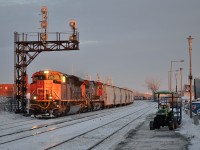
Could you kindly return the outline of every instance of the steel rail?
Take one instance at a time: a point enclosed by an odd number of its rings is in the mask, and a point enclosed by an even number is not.
[[[91,130],[90,130],[78,135],[71,138],[58,143],[53,145],[54,146],[51,146],[47,148],[45,148],[45,150],[49,150],[53,148],[57,148],[56,147],[68,142],[73,140],[77,138],[93,131],[100,128],[112,123],[117,121],[125,117],[132,115],[141,111],[143,110],[140,109],[138,110],[137,110],[128,114],[127,116],[127,114],[121,117],[107,123],[97,127]],[[153,109],[151,108],[149,109],[147,109],[149,110],[144,113],[146,113],[151,109]],[[143,109],[148,108],[150,107],[148,106]],[[135,119],[133,120],[136,120],[138,118],[140,118],[138,117]],[[154,107],[153,105],[152,107]]]
[[[50,130],[41,131],[37,132],[34,134],[23,136],[20,138],[19,137],[16,139],[11,140],[4,142],[0,142],[0,145],[15,141],[29,137],[37,135],[48,132],[62,128],[73,125],[80,123],[85,122],[92,119],[97,118],[97,116],[99,116],[98,118],[103,117],[109,115],[110,115],[111,111],[112,112],[120,111],[117,109],[111,109],[113,110],[109,110],[105,112],[102,112],[98,111],[101,113],[95,114],[94,114],[76,119],[70,119],[68,120],[67,118],[63,120],[54,122],[52,123],[50,123],[39,125],[38,126],[33,128],[29,128],[21,130],[15,132],[7,133],[9,134],[0,135],[0,137],[6,137],[4,136],[14,135],[25,132],[30,131],[36,130],[44,127],[49,127],[55,125],[71,122],[70,121],[78,121],[77,122],[69,124],[54,128]],[[121,111],[122,111],[128,107],[119,107],[122,108],[122,109],[119,110]],[[82,120],[82,119],[87,119],[83,121]],[[139,106],[142,105],[141,103]],[[128,108],[130,106],[129,104]],[[76,120],[81,120],[79,121]]]

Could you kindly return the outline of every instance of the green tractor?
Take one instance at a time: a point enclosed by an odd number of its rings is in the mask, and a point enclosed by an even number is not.
[[[160,92],[155,92],[156,96],[157,94],[158,105],[158,109],[155,116],[153,121],[150,121],[149,127],[150,125],[150,130],[159,129],[160,129],[160,127],[168,126],[169,130],[173,130],[177,128],[181,123],[182,117],[182,102],[180,97],[176,93],[167,91],[158,91]]]

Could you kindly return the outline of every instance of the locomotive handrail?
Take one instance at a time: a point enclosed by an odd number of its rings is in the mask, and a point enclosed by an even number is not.
[[[30,104],[29,107],[32,106],[38,106],[43,109],[47,109],[49,107],[50,103],[49,101],[48,104],[46,107],[40,106],[40,104]]]
[[[54,92],[55,95],[58,99],[59,97],[55,91]]]
[[[65,41],[69,39],[70,35],[72,35],[76,36],[76,40],[79,41],[79,34],[76,30],[76,32],[70,31],[66,31],[68,32],[48,32],[44,33],[47,34],[48,36],[48,40],[45,41],[60,41],[64,40]],[[41,34],[44,34],[43,32],[28,32],[20,33],[16,32],[16,42],[20,42],[33,41],[42,41],[41,38]]]

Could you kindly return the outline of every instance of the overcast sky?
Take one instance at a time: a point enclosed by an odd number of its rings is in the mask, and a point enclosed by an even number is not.
[[[168,72],[170,68],[171,61],[184,59],[185,63],[173,63],[173,71],[183,66],[183,82],[188,84],[189,64],[189,57],[188,42],[186,38],[190,35],[195,38],[193,41],[193,73],[194,77],[200,77],[199,71],[200,59],[200,0],[104,0],[0,0],[0,22],[1,26],[0,31],[0,66],[1,70],[0,75],[0,83],[13,83],[14,77],[14,32],[40,32],[40,22],[41,18],[40,11],[42,6],[48,6],[49,12],[49,23],[48,32],[56,32],[69,31],[68,20],[73,19],[77,20],[78,29],[80,36],[80,51],[56,52],[44,52],[38,55],[34,61],[29,65],[27,71],[30,77],[35,72],[41,70],[50,69],[60,71],[71,75],[73,64],[74,74],[83,77],[87,74],[91,75],[92,79],[96,79],[97,72],[101,78],[112,77],[115,85],[122,87],[128,87],[142,92],[149,91],[145,85],[145,79],[150,78],[161,80],[161,89],[168,89]],[[173,73],[173,88],[175,88],[175,76]],[[178,81],[178,89],[181,82]]]

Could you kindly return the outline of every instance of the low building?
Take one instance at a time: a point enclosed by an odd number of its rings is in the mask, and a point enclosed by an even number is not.
[[[14,93],[14,84],[0,84],[0,96],[8,97],[12,97]]]
[[[15,93],[14,92],[14,84],[0,84],[0,96],[7,97],[13,97]],[[30,93],[30,89],[29,91],[30,87],[29,89],[30,86],[28,85],[27,89],[27,93]]]

